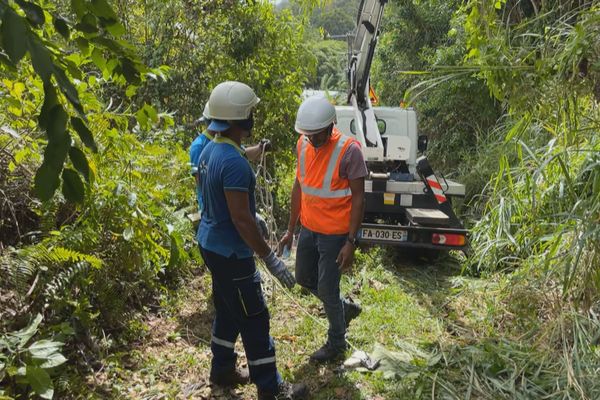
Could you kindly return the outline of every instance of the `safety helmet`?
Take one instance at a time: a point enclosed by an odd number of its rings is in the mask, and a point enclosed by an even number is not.
[[[208,116],[210,112],[209,111],[209,102],[207,101],[204,108],[202,115],[198,121],[196,122],[202,123],[206,123],[207,121],[209,124],[211,119]]]
[[[295,129],[298,133],[306,135],[312,135],[320,132],[332,124],[336,122],[336,112],[335,108],[325,97],[316,95],[318,96],[313,96],[303,101],[298,110],[295,126]]]
[[[254,107],[258,104],[260,100],[249,86],[243,83],[234,81],[227,81],[221,83],[214,88],[209,98],[209,106],[205,117],[214,120],[230,121],[237,120],[244,120],[249,118]]]

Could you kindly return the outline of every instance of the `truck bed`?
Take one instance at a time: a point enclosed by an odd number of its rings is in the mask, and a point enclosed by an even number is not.
[[[392,193],[396,193],[418,195],[423,193],[425,186],[422,181],[405,182],[399,181],[387,181],[386,192]],[[449,180],[443,181],[441,180],[443,186],[447,181],[448,187],[445,191],[446,195],[450,196],[465,197],[465,185]],[[370,180],[365,180],[365,192],[372,192],[373,182]]]

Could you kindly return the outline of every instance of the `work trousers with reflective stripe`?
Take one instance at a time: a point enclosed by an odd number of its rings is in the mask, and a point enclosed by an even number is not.
[[[211,344],[211,349],[213,354],[211,376],[230,372],[235,368],[236,356],[234,348],[238,335],[241,335],[248,363],[251,381],[261,390],[272,392],[276,392],[281,379],[276,367],[274,342],[269,333],[270,326],[268,310],[262,292],[260,275],[256,268],[253,258],[238,259],[234,256],[227,258],[200,247],[201,254],[211,273],[215,314]]]
[[[331,235],[316,233],[302,226],[298,241],[296,257],[296,267],[295,271],[297,283],[309,290],[322,301],[329,322],[328,337],[329,344],[336,349],[346,349],[345,335],[346,331],[344,311],[345,306],[340,291],[340,285],[341,273],[336,260],[347,239],[347,234],[341,235]]]

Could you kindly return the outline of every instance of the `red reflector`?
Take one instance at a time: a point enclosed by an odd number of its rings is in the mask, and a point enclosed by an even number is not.
[[[432,243],[435,244],[453,246],[460,246],[464,245],[466,241],[464,235],[456,234],[442,234],[434,233],[432,236]]]

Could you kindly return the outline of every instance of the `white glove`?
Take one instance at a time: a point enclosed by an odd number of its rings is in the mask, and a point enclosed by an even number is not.
[[[288,288],[292,288],[296,283],[294,276],[288,271],[285,265],[282,260],[277,257],[272,250],[268,255],[262,258],[271,274],[275,276],[284,286]]]

